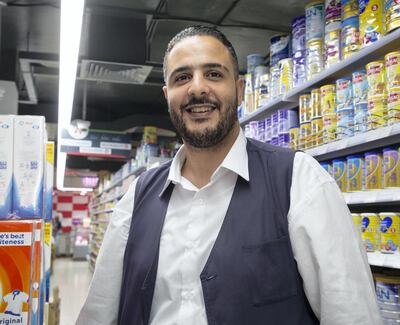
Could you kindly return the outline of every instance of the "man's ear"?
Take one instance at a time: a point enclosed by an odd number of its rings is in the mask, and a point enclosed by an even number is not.
[[[168,101],[168,93],[167,86],[163,86],[162,90],[163,89],[164,96],[167,101]]]
[[[244,84],[245,86],[244,78],[239,76],[238,80],[236,81],[237,95],[238,105],[240,105],[243,100],[244,90]]]

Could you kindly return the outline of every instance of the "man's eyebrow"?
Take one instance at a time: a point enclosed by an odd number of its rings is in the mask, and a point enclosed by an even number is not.
[[[207,63],[201,66],[202,69],[219,68],[220,68],[226,71],[227,72],[229,72],[229,70],[225,65],[218,63]],[[185,66],[179,67],[172,71],[171,75],[169,76],[172,76],[178,73],[179,73],[192,70],[194,68],[191,66],[187,65]]]

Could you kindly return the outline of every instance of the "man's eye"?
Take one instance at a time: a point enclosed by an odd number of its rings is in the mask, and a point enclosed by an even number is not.
[[[222,78],[222,74],[220,72],[216,71],[211,71],[207,73],[207,76],[211,78],[217,79],[218,78]]]
[[[180,75],[175,78],[175,82],[179,82],[188,80],[189,78],[189,76],[187,75]]]

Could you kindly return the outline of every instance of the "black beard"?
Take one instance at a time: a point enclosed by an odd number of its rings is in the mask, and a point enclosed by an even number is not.
[[[201,131],[195,131],[195,132],[188,130],[183,121],[182,115],[185,109],[183,106],[179,109],[180,114],[173,109],[169,108],[169,111],[172,122],[177,131],[185,142],[189,145],[195,148],[209,148],[217,146],[230,132],[237,121],[237,101],[235,95],[235,101],[227,105],[225,113],[221,111],[221,105],[216,105],[215,109],[220,111],[220,118],[216,127],[212,128],[207,128]],[[193,99],[190,103],[185,105],[186,106],[194,104],[203,104],[210,103],[215,105],[217,103],[212,103],[203,99]]]

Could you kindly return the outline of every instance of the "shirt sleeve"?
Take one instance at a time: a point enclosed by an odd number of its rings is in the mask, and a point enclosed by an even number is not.
[[[124,196],[117,204],[115,208],[109,224],[105,233],[96,263],[95,269],[86,300],[81,310],[77,320],[76,325],[110,325],[117,324],[118,313],[123,266],[123,261],[126,244],[128,239],[134,203],[135,190],[137,181],[137,178],[130,186],[127,192]]]
[[[294,162],[291,195],[291,204],[288,216],[290,237],[293,251],[303,283],[305,293],[314,312],[322,325],[378,325],[382,324],[370,268],[360,236],[352,220],[350,212],[338,187],[334,181],[315,159],[303,153],[296,153]]]

